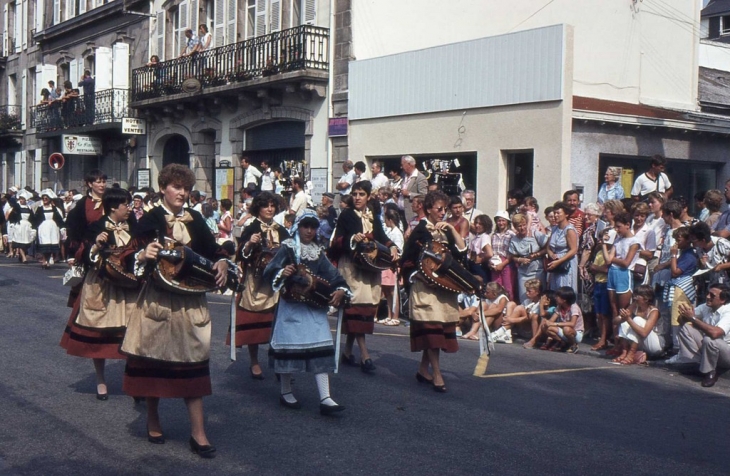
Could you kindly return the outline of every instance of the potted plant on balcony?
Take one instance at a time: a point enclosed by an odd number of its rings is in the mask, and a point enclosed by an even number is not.
[[[18,114],[11,112],[5,109],[0,110],[0,131],[13,130],[19,130],[21,126],[21,120]]]
[[[269,76],[279,73],[279,68],[275,61],[271,56],[267,60],[265,68],[262,71],[262,76],[266,77]]]

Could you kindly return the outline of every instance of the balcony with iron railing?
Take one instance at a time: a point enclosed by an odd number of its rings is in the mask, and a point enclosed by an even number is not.
[[[22,117],[22,107],[17,105],[0,105],[0,134],[14,133],[23,130]]]
[[[129,89],[107,89],[105,90],[97,91],[92,95],[71,96],[31,107],[31,127],[35,127],[36,133],[51,135],[58,134],[62,132],[80,132],[86,130],[101,129],[120,126],[123,118],[135,116],[129,108]]]
[[[253,86],[259,86],[263,83],[284,82],[292,80],[313,80],[327,83],[329,64],[329,32],[327,28],[304,25],[296,27],[183,57],[136,69],[132,73],[132,90],[131,107],[139,107],[155,103],[163,103],[180,99],[183,95],[229,93],[233,90]]]

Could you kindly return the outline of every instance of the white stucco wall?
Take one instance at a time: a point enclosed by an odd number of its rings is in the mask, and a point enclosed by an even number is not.
[[[730,44],[716,42],[709,40],[701,40],[699,47],[699,66],[719,70],[730,71]]]
[[[369,0],[353,2],[353,41],[354,55],[358,60],[538,27],[563,23],[575,26],[574,95],[696,110],[698,40],[700,0],[644,0],[635,4],[627,0],[580,1],[558,0],[548,3],[543,0],[521,0],[517,2],[502,2],[494,0]]]

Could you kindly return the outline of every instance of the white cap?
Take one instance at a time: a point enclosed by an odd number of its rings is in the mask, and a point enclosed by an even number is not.
[[[494,216],[495,221],[498,218],[502,218],[506,220],[511,222],[511,220],[508,213],[506,211],[502,210],[500,211],[498,211]]]
[[[50,199],[54,199],[57,198],[56,194],[50,188],[46,188],[41,191],[40,194],[41,197],[45,195],[49,197]]]
[[[135,192],[133,196],[133,198],[138,198],[143,199],[145,198],[146,194],[139,192]]]
[[[29,200],[32,198],[32,194],[29,192],[25,190],[21,190],[18,194],[18,198],[24,198],[25,200]]]
[[[18,188],[15,186],[13,186],[9,188],[9,192],[17,193],[18,192]]]
[[[76,202],[77,202],[83,198],[83,195],[81,194],[77,194],[73,196],[73,200]]]

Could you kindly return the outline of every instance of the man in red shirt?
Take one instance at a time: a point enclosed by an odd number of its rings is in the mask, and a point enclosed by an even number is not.
[[[569,207],[572,211],[568,218],[570,223],[573,225],[577,232],[579,241],[585,229],[585,213],[579,209],[580,199],[580,195],[578,191],[574,190],[568,190],[563,195],[563,200]]]

